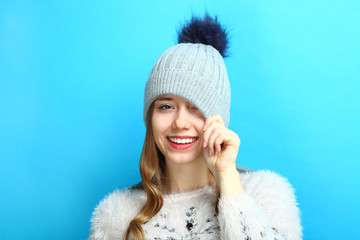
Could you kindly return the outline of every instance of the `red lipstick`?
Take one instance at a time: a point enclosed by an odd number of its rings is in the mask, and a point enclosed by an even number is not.
[[[187,149],[191,147],[197,142],[199,138],[198,137],[188,136],[170,136],[172,137],[167,137],[167,139],[169,143],[172,147],[176,149],[183,150]],[[173,139],[195,139],[195,140],[189,143],[178,143],[170,140],[170,138]]]

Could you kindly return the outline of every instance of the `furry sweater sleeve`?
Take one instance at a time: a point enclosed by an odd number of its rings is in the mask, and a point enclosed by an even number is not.
[[[105,197],[98,205],[95,209],[91,221],[91,226],[89,240],[108,240],[123,239],[128,226],[130,221],[136,216],[145,202],[145,196],[144,192],[137,190],[133,190],[128,189],[121,191],[117,190]]]
[[[245,189],[245,193],[239,195],[228,197],[221,197],[219,203],[219,214],[218,218],[220,226],[220,239],[224,240],[233,239],[238,239],[253,240],[257,239],[268,240],[272,239],[285,240],[298,240],[302,239],[302,232],[299,215],[299,210],[297,206],[293,189],[286,179],[274,173],[267,171],[261,171],[254,173],[247,173],[242,176],[242,181]]]

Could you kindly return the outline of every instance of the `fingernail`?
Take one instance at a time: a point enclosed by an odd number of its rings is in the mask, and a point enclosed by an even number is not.
[[[206,130],[208,126],[205,124],[203,128],[203,132],[204,131]]]
[[[203,141],[203,147],[206,147],[206,141]]]

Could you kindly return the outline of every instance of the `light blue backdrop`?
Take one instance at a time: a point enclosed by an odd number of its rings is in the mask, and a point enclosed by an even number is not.
[[[176,37],[176,28],[193,13],[203,14],[206,8],[211,14],[217,14],[230,31],[232,56],[226,60],[233,93],[230,128],[239,134],[242,142],[237,163],[254,169],[272,169],[287,177],[295,187],[302,214],[305,239],[360,239],[359,224],[359,187],[360,83],[360,2],[355,0],[305,1],[204,1],[147,0],[139,1],[69,1],[2,0],[0,4],[0,240],[35,239],[86,239],[89,232],[89,220],[93,209],[103,196],[118,187],[128,186],[139,182],[138,163],[145,131],[142,114],[144,84],[154,62],[163,51],[174,44]]]

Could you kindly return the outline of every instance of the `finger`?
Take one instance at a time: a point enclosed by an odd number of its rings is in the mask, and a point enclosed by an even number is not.
[[[214,142],[214,146],[215,150],[216,153],[220,153],[222,150],[222,146],[224,143],[226,135],[225,137],[224,134],[225,133],[220,133],[216,138]]]
[[[214,122],[211,122],[209,126],[204,130],[203,135],[203,147],[207,147],[208,145],[209,140],[208,142],[208,140],[211,133],[212,133],[213,129],[217,128],[221,128],[222,127],[218,122],[212,121]]]
[[[217,122],[222,125],[224,126],[224,123],[222,118],[220,114],[215,114],[217,115],[214,115],[206,119],[203,129],[204,130],[206,130],[209,125],[213,122]]]
[[[215,173],[214,168],[216,161],[217,158],[213,155],[210,155],[208,151],[208,148],[204,148],[204,152],[203,150],[204,157],[206,161],[206,163],[208,167],[213,174]]]
[[[220,146],[223,142],[224,139],[223,134],[224,136],[224,131],[220,128],[214,128],[211,133],[208,139],[208,148],[210,149],[210,153],[211,155],[215,153],[215,152],[219,152],[221,151],[221,147]]]
[[[225,127],[218,126],[220,124],[213,122],[205,132],[204,135],[206,139],[206,145],[212,153],[219,152],[223,150],[224,146],[231,145],[238,146],[239,148],[240,143],[240,139],[238,135]],[[221,134],[221,138],[218,138],[219,133]]]
[[[216,153],[219,153],[224,150],[224,149],[228,144],[234,140],[234,135],[230,130],[226,129],[223,129],[219,130],[219,133],[215,139],[213,144]]]
[[[235,145],[240,146],[241,141],[238,135],[235,133],[231,131],[231,137],[230,135],[231,144]]]

